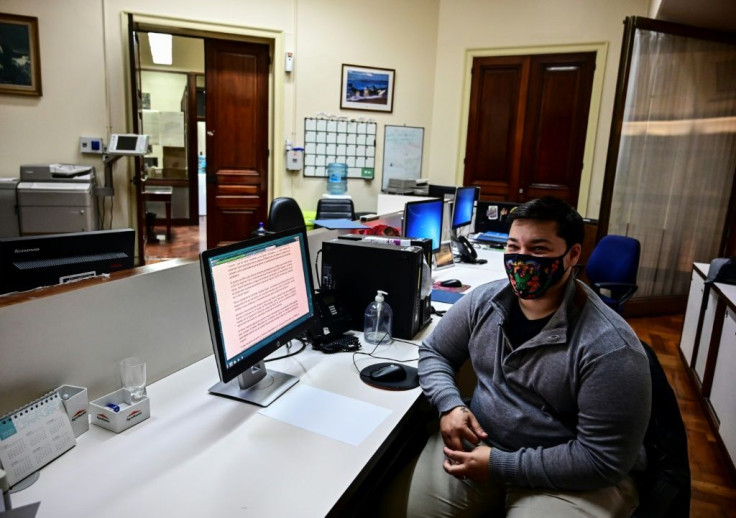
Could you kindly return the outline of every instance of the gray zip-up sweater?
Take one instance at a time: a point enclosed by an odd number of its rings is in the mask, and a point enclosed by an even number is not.
[[[591,490],[615,484],[632,469],[639,454],[650,415],[651,385],[647,358],[635,333],[621,317],[608,307],[585,285],[572,279],[568,282],[563,303],[540,333],[514,350],[510,348],[503,329],[510,305],[518,302],[507,281],[503,280],[479,286],[455,303],[420,347],[419,376],[423,391],[440,413],[464,404],[454,380],[455,372],[469,357],[478,379],[469,407],[489,436],[487,442],[492,447],[489,470],[492,478],[523,487],[563,490]]]

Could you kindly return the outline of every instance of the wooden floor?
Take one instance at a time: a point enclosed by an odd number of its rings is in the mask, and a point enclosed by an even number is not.
[[[727,462],[719,449],[694,389],[679,356],[679,343],[683,320],[683,315],[656,317],[629,318],[629,322],[640,338],[652,346],[656,353],[676,394],[687,430],[692,478],[691,518],[711,518],[736,517],[736,482],[732,477]],[[195,226],[185,227],[177,226],[172,228],[172,241],[146,245],[147,262],[156,262],[172,258],[196,258],[199,252],[205,249],[204,231],[200,232],[200,227]],[[200,226],[205,229],[205,217],[200,217]]]
[[[679,342],[683,319],[683,315],[645,318],[629,318],[629,323],[641,339],[651,345],[655,351],[677,396],[687,431],[692,484],[691,518],[736,517],[736,484],[727,466],[727,461],[719,449],[702,408],[679,355]]]

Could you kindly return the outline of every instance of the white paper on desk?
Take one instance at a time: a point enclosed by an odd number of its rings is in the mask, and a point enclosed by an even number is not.
[[[272,418],[354,446],[358,445],[375,430],[392,411],[382,407],[336,394],[300,383],[268,407],[261,409],[259,413]]]

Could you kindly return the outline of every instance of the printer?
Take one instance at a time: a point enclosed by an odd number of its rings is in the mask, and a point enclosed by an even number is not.
[[[64,164],[50,164],[46,165],[20,165],[20,181],[17,185],[17,195],[20,235],[47,234],[94,231],[98,229],[97,206],[95,192],[96,187],[95,168],[91,166]]]

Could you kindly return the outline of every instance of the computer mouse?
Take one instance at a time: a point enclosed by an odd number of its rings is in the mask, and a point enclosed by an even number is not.
[[[379,381],[394,382],[404,380],[406,377],[406,372],[402,365],[395,364],[388,364],[371,372],[370,377],[372,380]]]
[[[460,280],[456,279],[449,279],[447,280],[439,282],[442,287],[462,287],[462,283]]]

